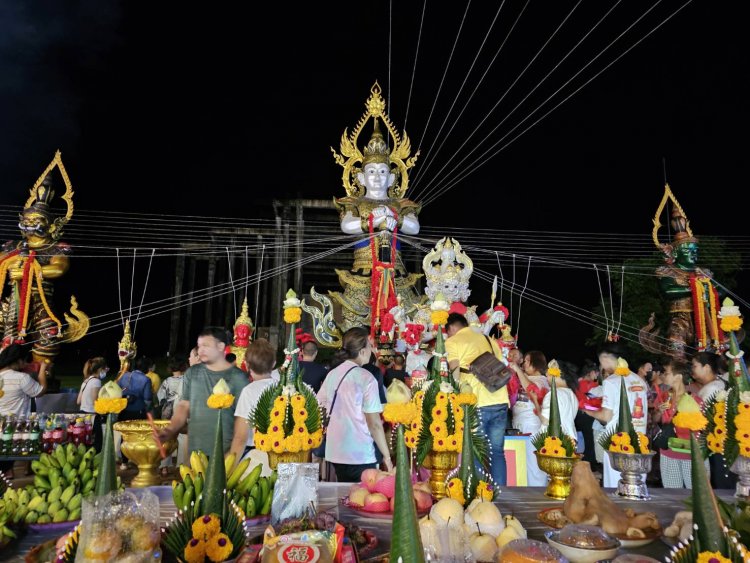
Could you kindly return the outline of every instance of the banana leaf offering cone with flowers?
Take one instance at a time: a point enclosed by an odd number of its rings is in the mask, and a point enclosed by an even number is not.
[[[300,322],[301,302],[291,288],[287,293],[284,303],[284,320],[289,326],[289,337],[287,347],[284,351],[285,360],[280,369],[280,380],[266,388],[262,393],[254,410],[250,415],[249,420],[254,429],[254,441],[255,447],[268,453],[271,467],[275,469],[277,462],[303,462],[309,459],[310,452],[321,444],[323,439],[323,422],[318,401],[312,389],[302,382],[302,372],[298,362],[299,348],[296,341],[296,323]]]
[[[750,553],[740,541],[736,531],[728,528],[723,523],[719,508],[707,474],[701,449],[695,434],[691,432],[691,476],[692,480],[693,534],[686,542],[681,542],[673,549],[665,561],[672,563],[740,563],[750,560]]]
[[[217,421],[213,451],[209,459],[205,486],[199,496],[189,504],[179,508],[178,516],[163,531],[164,544],[172,556],[187,563],[220,562],[235,558],[242,552],[248,539],[244,528],[245,514],[226,494],[226,472],[224,462],[223,439],[223,430],[221,422],[221,409],[231,408],[234,403],[234,397],[225,381],[221,378],[213,389],[207,401],[208,408],[217,409]]]
[[[547,374],[552,376],[550,395],[550,411],[547,429],[537,433],[532,438],[532,443],[536,449],[535,453],[540,468],[548,474],[550,478],[545,495],[551,498],[564,499],[570,494],[570,478],[572,473],[573,465],[580,459],[575,452],[576,447],[573,438],[563,432],[560,416],[556,381],[562,374],[559,365],[555,359],[548,363]]]

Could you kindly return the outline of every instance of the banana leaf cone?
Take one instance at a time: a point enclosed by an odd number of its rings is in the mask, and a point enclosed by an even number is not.
[[[556,383],[556,377],[553,377],[551,382],[550,401],[550,411],[548,427],[548,436],[553,437],[562,438],[562,431]]]
[[[102,462],[99,471],[95,492],[96,497],[100,497],[110,493],[117,489],[116,476],[116,461],[114,443],[113,426],[115,414],[109,413],[107,417],[106,425],[103,438],[102,453]]]
[[[469,413],[469,406],[465,404],[461,406],[464,412],[464,422],[461,460],[458,477],[462,480],[464,497],[467,504],[475,497],[476,488],[479,481],[475,462],[474,453],[472,446],[472,437]]]
[[[282,388],[287,385],[297,385],[297,377],[299,371],[298,354],[291,354],[291,359],[289,364],[285,370],[280,375],[280,384]],[[296,323],[289,324],[289,335],[286,349],[290,351],[295,350],[297,346],[296,341]]]
[[[416,506],[412,486],[409,459],[404,438],[404,425],[399,425],[397,430],[396,451],[397,458],[394,513],[392,523],[392,534],[390,554],[390,561],[396,563],[400,561],[407,563],[424,563],[424,553],[417,518]]]
[[[439,357],[435,357],[429,374],[427,380],[430,381],[440,381],[441,373],[441,362]],[[442,327],[438,326],[434,352],[436,354],[445,354],[445,342]]]
[[[223,513],[224,501],[224,491],[226,488],[226,473],[224,463],[223,434],[221,419],[221,408],[217,412],[217,423],[214,446],[207,470],[206,482],[202,493],[204,501],[202,505],[204,514],[215,514],[220,515]]]
[[[727,554],[727,544],[723,530],[724,526],[719,510],[705,467],[700,447],[694,433],[691,432],[691,463],[693,522],[698,526],[694,534],[698,544],[698,551],[720,552],[725,555]]]

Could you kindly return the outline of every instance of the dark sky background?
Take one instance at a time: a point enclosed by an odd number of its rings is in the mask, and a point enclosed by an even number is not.
[[[9,0],[0,4],[0,199],[4,238],[12,229],[10,205],[18,205],[58,148],[74,183],[77,209],[254,218],[254,203],[274,197],[328,197],[345,195],[329,147],[337,147],[343,129],[355,125],[375,79],[391,101],[389,113],[399,130],[405,125],[414,146],[423,148],[416,169],[427,161],[429,145],[443,136],[484,72],[488,74],[436,160],[470,150],[519,103],[616,2],[550,2],[507,0],[460,95],[459,91],[500,3],[427,2],[413,85],[412,76],[423,2],[344,2],[208,4],[115,2],[111,0],[31,3]],[[695,0],[557,110],[422,212],[421,224],[431,226],[648,235],[663,188],[663,161],[666,157],[668,177],[697,234],[744,235],[742,208],[735,207],[744,189],[748,123],[747,36],[737,6]],[[608,64],[685,3],[666,0],[654,3],[623,2],[492,136],[488,145],[503,136],[654,4],[646,16],[536,115],[540,116]],[[590,327],[524,303],[525,345],[580,359]],[[60,285],[60,294],[77,293],[91,315],[117,309],[115,261],[80,258]],[[561,270],[533,273],[528,285],[586,308],[599,301],[594,279]],[[166,314],[143,325],[141,349],[156,356],[166,350]],[[471,141],[460,146],[574,7],[573,13]],[[120,331],[110,331],[77,345],[82,354],[116,347]],[[169,292],[170,269],[154,269],[149,299]],[[466,19],[438,97],[441,81],[464,14]],[[475,295],[482,304],[488,299],[488,284],[476,281]],[[494,64],[489,64],[522,9],[523,13]],[[437,131],[455,99],[459,100],[441,136]],[[440,167],[432,165],[425,179],[431,178]]]

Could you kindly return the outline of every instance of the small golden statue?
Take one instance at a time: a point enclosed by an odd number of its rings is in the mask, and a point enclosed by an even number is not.
[[[121,340],[118,344],[118,356],[120,363],[120,368],[117,377],[118,378],[128,371],[130,371],[131,362],[137,356],[137,344],[132,338],[129,318],[125,322],[123,338]]]
[[[253,333],[254,329],[253,323],[249,315],[247,297],[245,297],[242,304],[241,312],[234,323],[233,332],[233,343],[229,346],[229,350],[236,356],[237,366],[247,372],[248,370],[244,360],[246,351]]]
[[[53,281],[66,273],[69,267],[70,246],[59,240],[65,226],[73,215],[72,186],[58,151],[50,164],[31,189],[19,222],[22,240],[7,242],[0,253],[0,299],[4,298],[1,309],[3,334],[2,347],[29,340],[33,343],[32,352],[35,361],[51,362],[59,351],[60,343],[76,341],[85,335],[89,326],[89,318],[78,309],[75,297],[71,296],[71,315],[63,314],[67,325],[63,330],[63,324],[54,313],[50,305],[53,292]],[[67,204],[66,215],[53,219],[50,207],[54,194],[52,187],[52,172],[57,166],[66,187],[62,200]],[[7,278],[9,290],[6,298],[5,285]]]
[[[340,142],[340,154],[331,148],[336,162],[343,167],[342,180],[347,196],[333,199],[340,214],[340,225],[343,232],[352,235],[362,235],[363,239],[355,245],[353,267],[349,270],[336,270],[344,293],[330,292],[331,298],[342,306],[342,318],[337,320],[338,329],[344,331],[354,326],[370,325],[381,343],[393,324],[389,311],[396,306],[400,296],[402,306],[408,308],[420,300],[413,287],[421,274],[407,273],[400,258],[399,234],[416,235],[419,231],[418,214],[422,206],[404,197],[408,186],[408,171],[415,163],[418,153],[410,157],[411,151],[410,141],[407,135],[400,136],[385,112],[385,103],[379,86],[376,82],[366,103],[366,111],[350,134],[345,130]],[[371,138],[361,152],[357,144],[361,133],[371,118],[374,122]],[[391,143],[387,143],[380,128],[381,121],[390,137]],[[323,299],[323,310],[330,309]]]

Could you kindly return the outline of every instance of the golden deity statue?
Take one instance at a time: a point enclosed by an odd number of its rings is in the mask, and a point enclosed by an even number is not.
[[[71,315],[64,314],[65,326],[54,313],[52,307],[53,281],[66,273],[69,267],[70,247],[59,240],[65,226],[73,214],[72,187],[58,150],[53,160],[31,189],[29,197],[20,216],[19,227],[23,238],[19,241],[8,241],[0,253],[0,293],[3,337],[2,347],[21,342],[31,342],[34,360],[49,363],[58,353],[60,343],[78,340],[88,331],[89,318],[78,309],[75,297],[71,296]],[[57,167],[66,187],[62,199],[67,205],[65,216],[53,218],[50,207],[54,194],[52,187],[52,172]],[[8,280],[8,292],[5,286]]]
[[[342,232],[363,237],[354,247],[353,267],[349,270],[336,270],[344,293],[331,292],[331,296],[342,308],[341,319],[337,319],[337,326],[344,331],[353,326],[372,326],[374,332],[387,333],[392,323],[388,311],[396,305],[399,298],[402,306],[407,308],[420,301],[414,286],[421,274],[407,273],[401,261],[399,235],[418,235],[420,205],[404,197],[408,187],[408,171],[415,163],[418,153],[410,157],[411,151],[410,141],[405,132],[401,137],[385,112],[385,102],[376,82],[365,105],[366,111],[350,134],[345,130],[340,142],[340,154],[331,148],[336,162],[343,167],[342,180],[347,196],[333,199],[340,214]],[[373,122],[372,135],[361,152],[358,146],[358,138],[371,118]],[[381,128],[381,121],[391,141],[387,143]]]

